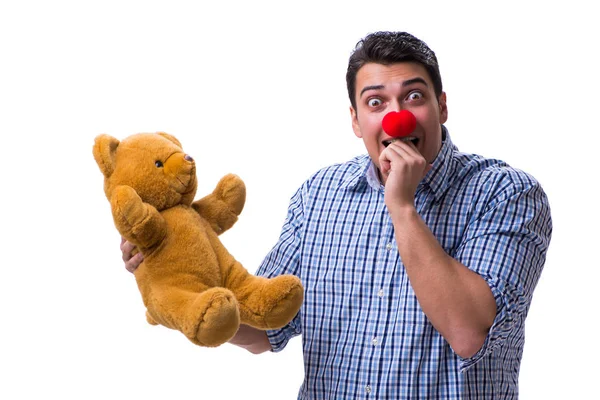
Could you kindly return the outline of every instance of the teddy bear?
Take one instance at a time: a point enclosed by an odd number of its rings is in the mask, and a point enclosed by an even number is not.
[[[160,325],[180,331],[191,341],[199,346],[216,347],[230,340],[242,323],[263,330],[281,328],[293,319],[300,309],[303,299],[303,287],[299,278],[292,275],[284,275],[273,278],[258,277],[248,272],[228,251],[219,238],[220,234],[226,231],[236,222],[245,202],[246,190],[244,183],[237,175],[229,174],[221,178],[213,192],[196,201],[197,179],[194,159],[183,151],[182,146],[177,138],[165,132],[134,134],[120,141],[107,134],[96,136],[93,148],[93,155],[104,177],[104,192],[110,203],[114,223],[121,236],[135,245],[145,257],[134,273],[146,311],[146,320],[153,325]]]

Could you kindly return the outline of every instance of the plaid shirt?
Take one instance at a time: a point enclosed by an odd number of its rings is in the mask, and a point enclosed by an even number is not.
[[[274,352],[282,350],[291,337],[302,334],[305,376],[298,399],[513,399],[518,397],[518,375],[524,341],[524,324],[533,293],[543,267],[552,229],[549,205],[542,188],[532,177],[501,162],[459,152],[444,129],[444,142],[431,170],[418,186],[415,196],[416,209],[446,252],[486,280],[496,298],[497,316],[481,350],[468,360],[458,356],[430,323],[420,307],[405,270],[395,242],[393,226],[384,202],[384,190],[367,155],[321,170],[304,183],[292,199],[280,239],[257,271],[258,275],[269,276],[290,273],[300,277],[305,287],[305,301],[298,316],[284,329],[267,332]]]

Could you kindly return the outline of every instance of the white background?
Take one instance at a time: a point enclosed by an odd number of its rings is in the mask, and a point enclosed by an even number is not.
[[[177,136],[198,164],[199,196],[208,194],[221,176],[232,171],[244,178],[248,188],[247,205],[237,225],[221,237],[232,254],[253,272],[277,238],[291,197],[298,185],[318,168],[364,153],[362,143],[351,131],[344,72],[351,49],[363,35],[378,30],[407,30],[427,42],[438,56],[449,108],[448,127],[459,149],[505,160],[539,178],[551,201],[555,229],[546,264],[527,321],[527,338],[520,377],[521,399],[584,399],[598,392],[598,238],[598,103],[598,22],[590,2],[472,2],[304,1],[296,5],[283,1],[138,2],[106,1],[5,1],[0,7],[0,227],[0,399],[96,399],[232,398],[294,399],[303,377],[300,338],[294,339],[282,353],[254,356],[227,344],[214,350],[196,347],[176,332],[147,324],[135,281],[120,262],[119,241],[102,188],[102,177],[91,155],[94,136],[106,132],[120,139],[137,132],[165,130]]]

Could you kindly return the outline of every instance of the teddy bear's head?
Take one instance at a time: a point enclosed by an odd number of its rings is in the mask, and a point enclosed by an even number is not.
[[[105,134],[96,137],[93,151],[94,157],[104,177],[104,188],[106,196],[110,199],[115,188],[120,185],[126,185],[132,187],[144,202],[151,204],[159,211],[181,204],[190,205],[194,198],[197,187],[194,160],[182,150],[181,143],[173,136],[163,132],[157,133],[143,133],[132,135],[121,141]]]

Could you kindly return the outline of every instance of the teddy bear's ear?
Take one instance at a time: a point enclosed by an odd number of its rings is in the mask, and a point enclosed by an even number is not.
[[[110,177],[114,171],[114,157],[118,146],[120,142],[115,138],[107,134],[103,134],[96,137],[93,152],[94,157],[101,171],[106,178]]]
[[[163,132],[157,132],[157,134],[164,137],[174,143],[181,148],[182,148],[182,146],[178,139],[177,139],[173,136],[167,133]]]

